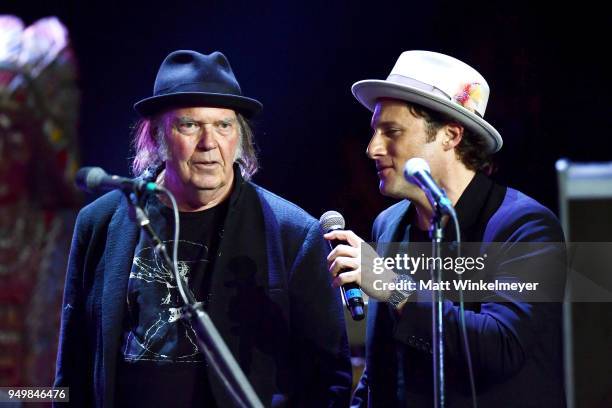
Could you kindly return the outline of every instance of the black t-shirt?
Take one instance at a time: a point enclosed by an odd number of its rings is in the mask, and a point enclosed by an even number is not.
[[[117,381],[115,401],[118,406],[135,406],[212,407],[216,406],[210,392],[204,355],[199,351],[195,333],[190,324],[180,318],[180,311],[183,304],[172,271],[165,266],[160,258],[154,251],[152,241],[143,231],[136,247],[128,284],[126,307],[126,315],[117,368]],[[178,256],[179,271],[198,301],[202,302],[206,308],[210,300],[209,296],[210,280],[222,233],[223,222],[227,211],[227,202],[203,211],[180,214],[180,230]],[[147,201],[146,209],[153,228],[167,247],[168,253],[172,253],[174,222],[172,210],[161,204],[155,196]]]

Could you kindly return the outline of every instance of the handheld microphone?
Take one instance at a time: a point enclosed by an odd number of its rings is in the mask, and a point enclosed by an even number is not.
[[[361,320],[365,317],[364,308],[364,303],[361,290],[358,284],[353,282],[341,285],[341,291],[346,305],[351,315],[352,319],[357,321]],[[336,230],[345,230],[345,221],[342,215],[335,211],[326,211],[320,218],[319,223],[325,234]],[[328,241],[332,249],[341,244],[349,244],[345,241],[341,240]]]
[[[432,177],[430,168],[427,162],[421,158],[412,158],[405,163],[404,170],[404,176],[407,181],[420,187],[425,193],[429,202],[434,209],[439,211],[444,214],[452,215],[454,213],[454,209],[450,200],[446,195],[443,189],[439,187]]]
[[[148,182],[138,179],[133,179],[112,175],[108,175],[101,167],[83,167],[77,171],[75,178],[75,182],[78,188],[89,193],[118,189],[127,192],[131,192],[135,191],[145,193],[152,193],[161,192],[163,188],[152,182]]]

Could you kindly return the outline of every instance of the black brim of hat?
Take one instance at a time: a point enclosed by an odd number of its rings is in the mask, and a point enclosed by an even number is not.
[[[134,108],[142,117],[149,117],[167,110],[171,109],[191,107],[215,107],[231,109],[238,111],[248,118],[251,118],[261,111],[263,107],[262,103],[254,99],[242,96],[213,93],[193,92],[180,92],[166,95],[162,95],[146,98],[134,104]]]

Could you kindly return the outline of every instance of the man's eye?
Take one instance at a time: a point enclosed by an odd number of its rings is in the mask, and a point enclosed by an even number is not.
[[[199,125],[195,122],[180,122],[178,126],[179,130],[183,131],[190,132],[197,130],[199,127]]]
[[[390,137],[394,137],[399,135],[401,132],[401,130],[397,128],[387,128],[389,129],[385,129],[384,134]]]
[[[230,129],[232,126],[233,125],[229,122],[221,122],[219,125],[220,128],[223,129]]]

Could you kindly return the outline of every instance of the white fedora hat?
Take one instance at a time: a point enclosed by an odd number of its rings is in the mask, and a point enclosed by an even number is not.
[[[490,92],[489,86],[483,76],[470,66],[452,57],[438,53],[426,51],[406,51],[401,54],[386,80],[362,80],[352,85],[352,93],[361,104],[372,112],[379,98],[390,98],[408,101],[445,114],[454,119],[485,139],[490,153],[494,153],[501,149],[503,141],[498,131],[483,119]]]

